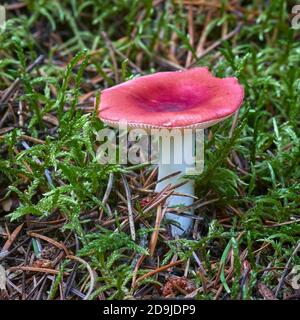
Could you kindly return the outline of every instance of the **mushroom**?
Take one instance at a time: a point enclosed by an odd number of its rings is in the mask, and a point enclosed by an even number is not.
[[[174,129],[170,146],[172,156],[168,164],[164,162],[162,143],[159,145],[158,182],[155,189],[158,193],[170,185],[178,186],[175,190],[176,194],[171,195],[167,201],[168,208],[181,206],[192,207],[194,196],[194,181],[186,177],[187,169],[195,169],[195,135],[196,129],[205,129],[227,118],[237,111],[242,103],[244,94],[243,88],[238,82],[236,78],[218,78],[213,76],[206,67],[199,67],[184,71],[161,72],[133,79],[103,91],[99,108],[99,116],[101,120],[111,126],[116,127],[119,123],[126,122],[129,128],[156,129]],[[186,235],[191,229],[193,220],[187,215],[174,214],[170,208],[165,218],[172,221],[171,232],[174,237]],[[186,143],[182,135],[185,129],[191,129],[192,143]],[[176,161],[178,156],[188,161]],[[173,175],[179,171],[180,175]],[[188,213],[193,213],[190,209]],[[184,179],[185,184],[181,183]]]

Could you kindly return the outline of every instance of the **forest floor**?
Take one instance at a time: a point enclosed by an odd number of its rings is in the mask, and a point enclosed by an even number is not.
[[[0,30],[0,299],[46,300],[51,299],[150,299],[165,297],[208,299],[300,299],[300,292],[294,273],[300,268],[299,248],[300,230],[300,67],[300,33],[291,26],[293,1],[131,0],[73,1],[61,0],[5,1],[7,22]],[[96,158],[96,132],[104,127],[94,110],[93,102],[99,91],[137,76],[159,71],[187,69],[193,66],[206,66],[218,77],[236,76],[245,88],[245,98],[237,120],[231,118],[205,131],[205,167],[202,175],[194,177],[196,186],[195,225],[190,238],[172,239],[166,220],[158,217],[164,204],[160,200],[165,194],[154,194],[156,168],[100,164]],[[129,224],[128,205],[133,213],[136,238],[133,242]]]

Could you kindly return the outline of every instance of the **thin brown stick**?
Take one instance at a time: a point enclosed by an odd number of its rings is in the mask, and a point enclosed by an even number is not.
[[[88,299],[92,292],[95,286],[96,281],[95,280],[95,273],[88,263],[84,260],[76,256],[72,255],[68,255],[66,258],[68,259],[75,260],[83,264],[84,264],[87,269],[89,273],[90,280],[90,284],[89,289],[87,293],[83,299],[84,300],[88,300]]]
[[[0,104],[2,104],[4,103],[14,94],[18,87],[20,82],[20,78],[17,78],[11,85],[4,93],[0,100]],[[30,72],[45,59],[43,55],[40,55],[26,70],[26,72]]]
[[[137,283],[149,277],[166,270],[170,268],[178,265],[184,262],[184,260],[180,260],[173,262],[167,265],[160,267],[145,274],[136,280],[136,284]]]
[[[276,289],[275,296],[277,298],[282,286],[284,282],[284,280],[288,272],[288,269],[292,261],[293,257],[297,254],[300,249],[300,241],[298,241],[297,245],[292,254],[288,260],[285,266],[285,269],[279,281],[278,285]]]
[[[133,212],[132,208],[131,197],[131,192],[127,181],[123,173],[121,176],[125,190],[127,200],[128,214],[129,223],[131,235],[132,240],[135,241],[136,237],[134,222]]]
[[[239,33],[242,27],[243,23],[240,22],[234,30],[229,33],[223,38],[215,42],[201,53],[198,57],[197,55],[196,61],[191,64],[187,67],[187,69],[191,68],[198,64],[199,60],[201,59],[215,49],[220,46],[223,42],[228,40],[234,36]]]
[[[299,219],[292,221],[288,221],[281,223],[276,223],[268,225],[266,225],[264,226],[270,228],[273,227],[279,227],[284,225],[288,225],[296,223],[300,223],[300,219]]]
[[[239,115],[239,108],[234,114],[232,125],[229,132],[229,138],[232,138],[233,134],[237,124]]]
[[[156,219],[153,233],[152,234],[149,247],[150,255],[153,256],[156,246],[158,238],[160,225],[162,220],[164,216],[165,210],[166,212],[165,207],[163,210],[161,203],[159,206],[158,204],[157,210]]]
[[[149,184],[147,187],[148,188],[152,187],[154,185],[170,178],[178,175],[182,172],[181,171],[177,171],[177,172],[172,173],[160,179]]]
[[[21,138],[24,140],[32,142],[38,144],[45,144],[45,141],[40,139],[35,138],[27,135],[21,135]]]
[[[1,252],[8,251],[11,246],[19,234],[23,227],[24,223],[23,223],[17,227],[11,234],[8,239],[5,243],[1,250]]]
[[[27,7],[27,4],[23,2],[21,3],[16,3],[10,4],[5,6],[6,10],[11,11],[17,10]]]
[[[8,272],[13,272],[19,270],[24,271],[39,272],[43,273],[47,273],[55,275],[59,274],[60,271],[54,269],[42,268],[38,267],[24,266],[15,266],[17,267],[12,267],[8,269]],[[64,275],[68,275],[70,274],[66,272]]]
[[[112,189],[114,178],[114,177],[113,173],[110,173],[109,176],[109,178],[106,190],[102,200],[103,206],[105,206],[108,200]]]
[[[190,46],[193,47],[194,45],[194,26],[193,19],[194,21],[193,12],[193,6],[192,4],[188,6],[188,24],[189,42]],[[186,64],[185,64],[186,66],[190,65],[193,57],[193,55],[191,51],[189,51],[187,55]]]
[[[115,77],[116,84],[117,83],[121,82],[120,81],[119,73],[118,68],[118,66],[115,54],[115,50],[113,45],[106,32],[104,31],[100,33],[102,34],[102,36],[104,39],[106,43],[109,50],[110,56],[112,61]]]
[[[142,211],[145,213],[149,211],[160,204],[164,202],[167,198],[173,194],[173,190],[171,190],[164,194],[160,197],[158,199],[145,209]]]
[[[197,0],[175,0],[175,2],[179,4],[201,6],[205,6],[214,8],[218,9],[222,7],[222,3],[221,5],[220,1],[215,1]],[[230,5],[226,5],[225,8],[229,11],[233,11],[234,9],[234,7]]]
[[[28,234],[29,236],[41,239],[52,244],[65,252],[66,255],[69,255],[69,252],[65,245],[61,243],[46,236],[38,234],[34,232],[29,232]]]
[[[209,9],[206,15],[206,17],[204,22],[204,26],[203,26],[201,35],[196,48],[196,54],[197,56],[201,55],[204,50],[204,47],[207,39],[208,33],[208,31],[207,33],[209,23],[211,20],[211,18],[213,10]]]
[[[153,182],[153,180],[157,174],[158,172],[158,167],[155,167],[155,169],[151,171],[150,175],[149,175],[144,184],[143,188],[146,189],[150,186],[148,185]]]

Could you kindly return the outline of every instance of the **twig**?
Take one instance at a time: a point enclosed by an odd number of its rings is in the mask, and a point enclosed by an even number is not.
[[[88,299],[92,292],[95,286],[95,277],[94,272],[88,263],[84,260],[76,256],[70,255],[69,254],[66,258],[68,259],[75,260],[85,265],[89,273],[90,279],[90,284],[89,289],[87,293],[83,299],[84,300],[88,300]]]
[[[211,20],[212,13],[212,9],[209,9],[205,19],[204,24],[200,38],[196,49],[196,54],[197,56],[201,54],[204,50],[204,46],[207,39],[208,33],[207,31],[208,29],[209,24]]]
[[[23,272],[22,277],[22,300],[26,300],[26,272]],[[26,251],[24,262],[26,266],[28,263],[28,259],[30,251],[31,246],[29,244]]]
[[[300,221],[300,219],[297,219],[293,221],[288,221],[280,223],[272,224],[263,226],[269,228],[275,227],[279,227],[284,225],[288,225],[296,223],[299,223]]]
[[[160,196],[156,198],[155,201],[154,201],[149,205],[145,208],[143,210],[144,214],[145,213],[149,211],[157,206],[163,202],[170,196],[173,194],[173,190],[169,191],[165,192],[167,193],[162,193],[158,195]]]
[[[164,58],[157,56],[152,57],[158,62],[159,62],[163,65],[165,65],[169,67],[174,70],[185,70],[185,68],[181,66],[174,62],[168,60]]]
[[[115,77],[116,84],[117,82],[118,84],[120,80],[119,76],[118,67],[117,61],[115,55],[115,50],[113,45],[106,32],[104,30],[101,34],[105,41],[109,50],[109,51],[111,58],[113,66]]]
[[[204,268],[202,263],[200,259],[193,250],[192,254],[195,260],[199,267],[199,268],[203,274],[204,275],[206,275],[206,270]]]
[[[28,239],[23,240],[21,243],[20,243],[17,245],[12,249],[10,251],[6,250],[2,252],[1,250],[0,254],[0,261],[4,259],[10,255],[14,252],[19,248],[25,244],[27,241],[28,243]]]
[[[0,128],[2,127],[7,118],[8,118],[9,114],[14,112],[12,107],[9,103],[9,105],[5,113],[1,119],[0,122]]]
[[[132,207],[131,198],[131,192],[127,181],[123,173],[121,176],[124,186],[126,194],[128,211],[129,225],[130,227],[131,237],[134,242],[136,238],[133,213]]]
[[[149,247],[150,249],[150,255],[153,256],[156,246],[158,238],[159,231],[160,225],[165,213],[166,209],[167,208],[162,209],[162,205],[160,204],[157,208],[156,220],[155,223],[154,230],[152,234]]]
[[[27,7],[27,4],[23,2],[21,3],[15,3],[8,5],[5,6],[6,10],[11,11],[17,10]]]
[[[194,21],[193,12],[193,6],[191,3],[188,7],[188,24],[189,42],[190,46],[193,47],[194,45],[194,28],[193,19]],[[186,62],[186,66],[190,65],[193,57],[193,55],[192,51],[189,50],[187,55]]]
[[[21,135],[21,138],[24,140],[32,142],[38,144],[45,144],[45,141],[40,139],[35,138],[27,135]]]
[[[47,273],[55,275],[59,274],[60,271],[54,269],[42,268],[38,267],[24,266],[15,266],[17,267],[12,267],[8,269],[8,272],[13,272],[18,270],[25,271],[38,272]],[[64,273],[64,275],[69,275],[69,273]]]
[[[283,272],[279,282],[275,293],[275,297],[277,298],[282,286],[284,282],[284,280],[288,272],[289,265],[291,264],[293,258],[297,253],[300,249],[300,241],[299,241],[295,249],[290,257],[287,262],[285,266],[285,268],[284,272]]]
[[[153,169],[155,170],[152,170],[150,174],[146,180],[143,187],[145,189],[147,189],[149,184],[152,183],[153,179],[154,179],[158,172],[158,166],[157,166]]]
[[[11,85],[4,93],[0,100],[0,104],[2,104],[6,102],[14,93],[17,89],[19,85],[20,82],[20,78],[17,78]],[[26,72],[30,72],[45,59],[43,55],[40,55],[26,70]]]
[[[65,289],[63,293],[63,298],[65,299],[68,295],[69,293],[72,289],[73,284],[75,280],[78,266],[79,263],[77,262],[75,262],[74,267],[73,265],[72,271],[65,284],[62,285],[66,288]],[[74,233],[75,240],[76,252],[78,252],[80,247],[78,236],[75,234]]]
[[[33,232],[29,232],[28,234],[29,236],[41,239],[52,244],[65,252],[66,255],[69,255],[69,252],[65,245],[46,236],[38,234]]]
[[[107,183],[107,188],[104,195],[102,200],[103,206],[105,206],[107,202],[111,192],[113,184],[114,178],[114,177],[113,173],[110,173],[109,176],[108,185]]]
[[[74,294],[83,299],[84,299],[85,295],[81,293],[78,289],[74,288],[70,288],[70,292],[74,293]],[[49,276],[48,274],[47,279],[49,279],[53,281],[54,277],[50,275]],[[64,287],[68,286],[66,285],[68,284],[62,281],[61,284]],[[38,298],[37,300],[39,300]]]
[[[173,262],[167,265],[165,265],[149,272],[145,274],[136,280],[136,284],[137,283],[153,275],[163,271],[180,264],[184,262],[184,260],[180,260]]]
[[[187,206],[181,209],[178,209],[172,208],[172,211],[174,211],[178,214],[184,213],[184,212],[189,210],[191,209],[195,210],[196,209],[200,209],[198,208],[204,207],[208,205],[219,201],[221,199],[217,198],[215,199],[214,199],[203,202],[200,200],[197,201],[193,204],[189,206]]]
[[[239,108],[234,114],[234,116],[231,128],[229,132],[229,138],[232,138],[233,134],[234,131],[237,124],[238,119],[239,115]]]
[[[223,43],[223,42],[228,40],[234,36],[239,33],[243,24],[242,22],[239,22],[236,28],[225,36],[225,37],[217,41],[210,46],[205,50],[198,56],[197,55],[196,61],[189,65],[187,68],[188,69],[197,65],[200,59],[201,59],[219,46]]]
[[[172,177],[179,175],[181,172],[182,171],[177,171],[175,172],[170,174],[158,180],[151,183],[146,187],[149,188],[154,185],[159,183]]]
[[[144,72],[133,62],[124,54],[118,50],[114,47],[113,48],[116,54],[120,56],[122,59],[127,60],[129,65],[133,68],[140,74],[144,74]]]
[[[22,224],[17,227],[12,233],[9,237],[9,238],[4,245],[1,250],[1,254],[2,253],[6,251],[8,251],[8,250],[11,246],[13,242],[14,242],[16,238],[19,234],[22,229],[22,228],[24,224],[23,222]]]
[[[29,300],[31,295],[36,291],[39,286],[40,284],[41,286],[38,292],[36,293],[35,298],[37,300],[39,300],[40,297],[45,284],[47,279],[47,274],[46,274],[41,277],[41,278],[27,294],[26,299],[27,300]],[[24,271],[23,275],[24,277],[26,273]]]
[[[197,0],[175,0],[175,3],[188,5],[203,6],[211,7],[217,9],[221,8],[223,4],[219,1],[218,0],[214,2],[215,1]],[[229,4],[225,6],[225,9],[229,11],[233,11],[235,10],[234,7]]]

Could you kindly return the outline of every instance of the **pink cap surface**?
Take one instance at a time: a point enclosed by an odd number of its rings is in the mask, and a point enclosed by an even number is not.
[[[206,128],[226,118],[234,113],[239,108],[242,103],[244,95],[243,87],[239,84],[236,78],[219,78],[215,77],[204,67],[200,67],[189,70],[169,72],[161,72],[150,75],[140,77],[102,91],[99,109],[99,116],[102,121],[116,127],[120,123],[127,123],[129,127],[136,128]]]

